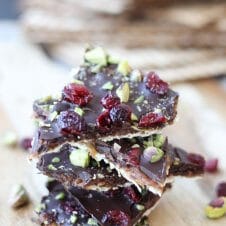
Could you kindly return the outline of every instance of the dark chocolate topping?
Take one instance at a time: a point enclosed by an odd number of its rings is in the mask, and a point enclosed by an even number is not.
[[[61,226],[65,226],[92,225],[87,223],[89,222],[91,218],[95,223],[97,221],[90,216],[83,208],[76,199],[75,199],[67,192],[65,190],[62,185],[61,186],[58,182],[54,181],[49,184],[49,192],[48,196],[43,197],[41,203],[42,208],[38,214],[39,214],[39,220],[45,225],[52,225],[52,223],[54,223]],[[56,197],[58,196],[59,198],[59,194],[64,194],[64,197],[60,199]]]
[[[74,147],[69,144],[65,144],[58,152],[49,153],[42,155],[37,165],[38,169],[45,174],[58,180],[69,186],[70,185],[80,186],[87,189],[91,189],[92,186],[101,188],[102,187],[111,188],[119,186],[123,186],[127,181],[123,177],[119,177],[117,171],[110,169],[110,167],[102,161],[98,163],[93,159],[91,159],[89,166],[85,168],[73,165],[70,161],[69,156],[72,151],[76,151],[76,147]],[[48,167],[52,165],[54,169]]]
[[[74,187],[69,188],[69,192],[78,199],[82,206],[97,219],[100,224],[106,226],[127,226],[134,225],[141,217],[146,210],[154,206],[160,197],[150,192],[144,191],[141,195],[134,186],[126,188],[119,188],[119,189],[106,192],[90,191]],[[137,195],[130,195],[135,194]]]
[[[142,74],[141,77],[141,81],[131,81],[130,77],[133,75],[124,76],[117,71],[117,65],[110,64],[96,73],[91,72],[92,70],[92,66],[82,66],[75,77],[84,83],[84,87],[88,89],[90,93],[90,97],[85,106],[78,106],[78,104],[73,103],[63,94],[60,100],[53,99],[52,101],[48,100],[46,103],[42,101],[36,101],[33,108],[35,112],[36,117],[43,121],[38,129],[40,136],[35,138],[41,141],[35,143],[35,144],[40,143],[39,145],[33,145],[33,152],[38,152],[45,151],[57,144],[64,142],[66,140],[101,139],[108,136],[125,136],[129,134],[143,133],[137,130],[139,128],[138,123],[141,118],[150,113],[148,123],[145,127],[140,129],[147,130],[151,130],[163,128],[167,123],[172,123],[176,115],[176,109],[178,98],[178,94],[170,89],[167,89],[164,94],[159,94],[151,91],[146,85]],[[59,126],[59,120],[56,118],[64,111],[74,111],[77,106],[85,113],[82,116],[87,126],[86,129],[79,134],[63,133]],[[117,105],[117,109],[107,109],[102,106],[101,101],[108,93],[111,96],[117,96],[117,90],[122,84],[127,84],[129,87],[129,100],[122,104],[128,106],[128,110]],[[109,81],[113,86],[111,91],[101,88]],[[136,115],[137,120],[130,120],[129,116],[131,112]],[[99,118],[103,112],[104,109],[108,119]],[[51,117],[53,113],[58,113],[55,118]],[[162,117],[161,121],[158,121],[158,116]],[[104,126],[107,122],[109,125]],[[136,100],[140,98],[140,102]],[[43,126],[44,123],[48,126]],[[47,147],[42,148],[43,145]]]

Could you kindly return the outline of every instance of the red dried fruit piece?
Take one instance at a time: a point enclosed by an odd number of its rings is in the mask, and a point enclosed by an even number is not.
[[[102,104],[104,108],[109,109],[110,109],[119,104],[120,104],[120,98],[116,97],[118,96],[114,96],[111,94],[107,94],[106,96],[101,99],[101,104]]]
[[[219,197],[223,196],[226,197],[226,182],[223,182],[219,183],[216,189],[217,196]]]
[[[93,97],[92,93],[90,93],[88,89],[83,85],[75,84],[76,83],[72,83],[64,87],[62,94],[63,94],[63,99],[78,105],[80,106],[84,106],[88,104],[91,100]]]
[[[128,215],[122,211],[118,210],[111,210],[107,212],[104,216],[102,220],[103,223],[108,223],[108,225],[121,226],[127,226],[129,222],[130,219]]]
[[[159,76],[154,72],[150,72],[146,75],[145,79],[145,83],[146,87],[150,89],[151,92],[162,95],[166,93],[167,93],[167,90],[168,92],[169,87],[168,83],[167,83],[159,78]]]
[[[157,126],[162,124],[166,122],[167,121],[165,116],[160,115],[162,114],[154,113],[149,113],[145,115],[141,117],[141,118],[138,124],[139,127],[145,127],[143,128],[148,127]]]
[[[213,173],[217,171],[218,169],[218,159],[214,158],[215,159],[210,159],[205,162],[205,171],[211,173]]]
[[[141,153],[139,148],[132,148],[131,150],[127,152],[129,164],[130,162],[131,164],[136,166],[139,165],[140,159],[140,153]]]
[[[219,197],[215,199],[210,202],[209,205],[215,208],[219,208],[223,206],[224,204],[224,199],[221,197]]]
[[[125,189],[124,187],[123,193],[131,200],[135,203],[137,203],[141,198],[142,197],[138,194],[139,193],[135,191],[133,187],[126,187]]]
[[[86,124],[84,118],[83,118],[75,112],[73,111],[62,111],[57,119],[57,126],[59,129],[61,133],[66,134],[72,134],[79,135],[81,132],[86,130]]]
[[[20,147],[25,150],[29,150],[32,146],[32,138],[30,138],[26,137],[28,138],[23,138],[20,142]]]
[[[112,122],[111,123],[110,115],[108,110],[107,110],[103,112],[99,115],[99,116],[96,121],[97,126],[102,132],[106,132],[110,130]]]
[[[75,209],[73,205],[74,204],[72,204],[68,201],[67,201],[63,203],[62,202],[61,206],[64,211],[68,214],[71,214],[74,210],[75,212]]]
[[[205,164],[205,160],[201,155],[193,153],[189,153],[187,157],[189,161],[193,163],[194,164],[198,165],[204,168]]]
[[[130,122],[131,120],[131,116],[132,112],[129,106],[128,106],[124,104],[120,104],[114,107],[110,110],[110,117],[112,121],[115,125],[119,125],[121,126],[123,122]]]

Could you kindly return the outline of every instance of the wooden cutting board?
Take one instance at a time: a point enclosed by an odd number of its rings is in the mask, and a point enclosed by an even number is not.
[[[206,175],[203,179],[195,180],[176,178],[175,183],[172,189],[164,195],[159,205],[151,214],[149,219],[152,226],[189,226],[193,225],[198,226],[203,226],[226,225],[226,217],[218,220],[210,220],[205,217],[203,209],[210,200],[215,197],[214,189],[218,182],[226,179],[226,141],[225,137],[226,133],[226,105],[225,107],[226,93],[217,82],[209,80],[192,83],[176,85],[175,87],[180,93],[180,101],[177,122],[172,126],[164,130],[164,133],[168,135],[171,142],[193,152],[199,152],[208,157],[218,157],[220,161],[220,169],[219,173]],[[0,176],[1,180],[0,193],[0,225],[5,226],[25,226],[36,225],[30,220],[34,217],[33,210],[33,206],[40,198],[40,193],[37,184],[34,183],[35,173],[33,173],[30,165],[27,159],[28,155],[21,150],[17,149],[11,150],[1,146],[0,169]],[[32,202],[29,206],[17,211],[11,210],[6,203],[10,188],[16,183],[23,183],[29,191]],[[8,129],[14,129],[4,109],[0,106],[0,133]]]

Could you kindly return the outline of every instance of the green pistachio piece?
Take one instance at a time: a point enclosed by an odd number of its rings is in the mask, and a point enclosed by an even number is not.
[[[38,213],[39,213],[46,208],[45,204],[43,203],[38,204],[35,208],[35,212]]]
[[[142,75],[140,71],[138,70],[134,70],[131,72],[130,79],[131,81],[136,82],[141,82],[142,78]]]
[[[94,48],[86,52],[84,58],[85,56],[85,61],[86,59],[89,63],[98,65],[105,66],[107,65],[107,55],[104,49],[100,47],[95,47],[97,48]]]
[[[54,171],[58,169],[53,165],[53,164],[49,164],[48,167],[48,169]]]
[[[77,216],[75,215],[71,215],[70,220],[71,223],[74,224],[75,224],[77,220]]]
[[[91,67],[91,71],[92,73],[96,73],[100,72],[100,71],[103,66],[101,65],[95,65]]]
[[[47,103],[51,101],[52,101],[53,97],[51,95],[47,95],[49,96],[44,97],[39,100],[40,103]]]
[[[16,146],[18,141],[18,137],[17,137],[16,133],[9,131],[4,134],[3,135],[1,138],[1,143],[6,146],[10,147],[14,147]]]
[[[72,82],[73,83],[81,85],[84,85],[84,82],[80,80],[77,79],[73,79]]]
[[[217,207],[207,206],[205,209],[205,213],[208,218],[215,219],[223,217],[226,213],[226,209],[223,207]]]
[[[150,162],[152,163],[156,163],[157,162],[163,157],[164,153],[161,149],[157,148],[156,147],[156,151],[154,155],[152,155]]]
[[[85,150],[79,149],[75,149],[77,150],[72,151],[70,154],[69,158],[72,165],[76,166],[83,167],[83,168],[88,167],[90,161],[90,157],[88,152]]]
[[[109,81],[110,82],[105,83],[102,87],[102,89],[107,90],[112,90],[114,87],[113,83]]]
[[[57,200],[61,200],[65,198],[65,193],[63,192],[61,192],[59,193],[55,196],[56,201]]]
[[[121,102],[126,102],[124,103],[128,102],[130,94],[130,88],[128,83],[125,83],[121,85],[116,91],[117,96],[120,98]]]
[[[153,143],[155,147],[161,148],[163,145],[165,141],[165,137],[164,136],[160,134],[156,134],[154,137]]]
[[[56,119],[57,115],[58,117],[58,113],[59,112],[55,111],[51,113],[49,117],[50,121],[54,121],[52,120]]]
[[[150,138],[146,141],[143,142],[145,148],[153,146],[153,141],[152,137]]]
[[[126,76],[128,76],[131,71],[131,66],[130,68],[129,64],[127,60],[122,60],[118,65],[117,71],[123,75]]]
[[[144,96],[142,95],[138,97],[134,102],[135,104],[139,104],[143,102],[144,100]]]
[[[96,226],[98,225],[96,220],[92,218],[89,218],[87,222],[87,224],[91,225]]]
[[[149,225],[147,217],[143,217],[140,222],[135,225],[138,226],[150,226],[150,223]]]
[[[77,106],[74,110],[78,115],[83,116],[84,112],[82,108],[78,107]]]
[[[140,211],[144,210],[145,206],[144,208],[144,205],[136,204],[136,208]]]
[[[178,165],[180,164],[180,159],[176,157],[174,160],[173,165],[177,166]]]
[[[119,58],[115,56],[109,55],[108,58],[108,63],[113,64],[117,64],[121,61],[120,60]]]
[[[18,208],[23,206],[27,204],[28,204],[29,200],[29,198],[27,192],[24,187],[24,186],[17,184],[19,185],[15,185],[12,190],[10,195],[9,202],[10,206],[13,208]]]
[[[138,121],[138,117],[133,113],[131,115],[131,120],[134,121]]]
[[[51,162],[54,163],[59,163],[60,162],[60,158],[58,157],[54,157]]]

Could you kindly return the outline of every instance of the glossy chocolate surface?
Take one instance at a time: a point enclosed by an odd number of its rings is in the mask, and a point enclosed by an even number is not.
[[[131,78],[133,72],[127,76],[120,74],[117,70],[117,65],[113,64],[110,64],[96,73],[91,72],[92,70],[92,66],[81,66],[75,76],[76,79],[83,82],[92,95],[93,96],[91,100],[87,105],[80,107],[84,113],[82,117],[86,124],[86,128],[79,135],[67,134],[63,134],[59,128],[59,123],[57,118],[62,111],[73,111],[78,105],[64,99],[63,93],[60,99],[51,99],[35,101],[33,107],[35,115],[41,122],[38,127],[33,148],[33,152],[39,152],[46,151],[54,146],[58,143],[62,143],[66,140],[84,140],[101,139],[106,137],[110,137],[119,136],[124,137],[130,134],[140,134],[144,133],[144,130],[153,130],[160,129],[166,125],[172,123],[176,115],[176,109],[178,98],[178,94],[169,88],[166,93],[160,94],[153,92],[145,86],[144,75],[141,74],[141,81],[132,81]],[[126,83],[130,86],[130,94],[128,102],[122,103],[127,105],[136,116],[138,120],[121,121],[117,123],[110,122],[110,128],[106,131],[97,126],[97,120],[104,109],[100,100],[108,94],[116,96],[116,91],[119,86]],[[148,113],[152,113],[160,115],[165,118],[164,123],[154,123],[144,128],[139,128],[138,122],[142,117]],[[112,90],[106,90],[101,87],[108,82],[112,82],[113,86]],[[133,103],[141,96],[143,97],[142,101],[138,103]],[[59,115],[52,119],[51,115],[54,111]]]

